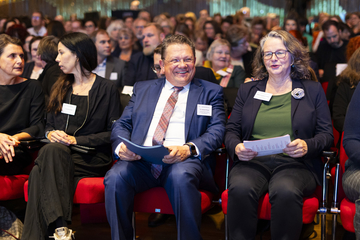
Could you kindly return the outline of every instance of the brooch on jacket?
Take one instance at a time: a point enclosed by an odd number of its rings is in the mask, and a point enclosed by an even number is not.
[[[305,95],[304,90],[301,88],[295,88],[291,93],[292,97],[294,97],[296,99],[300,99],[304,97]]]

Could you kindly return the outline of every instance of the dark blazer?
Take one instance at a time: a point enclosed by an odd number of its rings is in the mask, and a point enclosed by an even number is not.
[[[252,70],[253,72],[252,64],[256,50],[257,50],[257,48],[251,47],[252,51],[245,53],[242,57],[244,65],[244,67],[246,74],[245,78],[251,78],[252,76]]]
[[[115,85],[111,82],[101,77],[97,76],[88,96],[89,106],[85,122],[81,128],[77,132],[75,136],[77,141],[77,144],[90,147],[94,147],[101,151],[107,151],[110,143],[110,133],[112,125],[120,116],[120,100],[119,93]],[[50,111],[47,115],[46,131],[57,130],[61,130],[65,131],[68,115],[60,113],[56,114]],[[72,88],[70,88],[65,98],[67,102],[71,96]]]
[[[109,80],[113,81],[118,88],[122,88],[124,86],[123,82],[126,63],[125,61],[121,60],[110,55],[110,56],[107,57],[105,73],[105,79],[109,79]],[[111,73],[113,73],[113,72],[117,73],[117,79],[110,79]]]
[[[308,153],[298,160],[303,162],[314,175],[318,184],[320,184],[322,165],[320,156],[323,150],[330,148],[333,142],[332,126],[330,114],[325,95],[320,83],[308,80],[298,80],[296,79],[292,81],[292,89],[299,88],[304,89],[305,96],[300,99],[291,98],[291,112],[292,128],[294,137],[304,140],[307,144],[308,148]],[[241,85],[239,89],[235,104],[233,108],[231,116],[226,127],[225,142],[226,147],[230,155],[234,161],[239,161],[235,152],[236,145],[251,137],[255,120],[262,101],[253,98],[257,91],[265,91],[267,79],[246,83]]]
[[[38,81],[42,83],[43,89],[45,96],[46,99],[50,96],[52,87],[59,77],[63,73],[60,68],[58,63],[56,62],[49,62],[51,63],[47,63],[43,71],[40,75],[38,79]]]
[[[185,138],[186,142],[193,142],[198,148],[203,159],[217,148],[221,146],[225,130],[225,116],[223,100],[223,91],[221,86],[206,81],[194,78],[190,86],[186,109],[185,124]],[[135,84],[132,97],[128,105],[125,109],[121,117],[113,126],[111,137],[113,149],[115,149],[121,142],[118,135],[130,140],[135,143],[141,145],[144,143],[156,106],[159,97],[162,89],[165,83],[165,78],[155,79],[157,80],[138,82]],[[197,116],[197,104],[204,104],[212,106],[212,116]]]
[[[128,66],[125,72],[124,81],[124,85],[129,86],[133,86],[136,82],[148,80],[157,79],[157,75],[153,71],[151,67],[153,67],[154,63],[153,56],[146,56],[141,52],[139,52],[131,56],[129,63],[128,61]]]
[[[25,63],[24,68],[24,70],[21,76],[21,77],[29,79],[31,75],[34,68],[35,63],[34,61],[30,61],[32,62]]]

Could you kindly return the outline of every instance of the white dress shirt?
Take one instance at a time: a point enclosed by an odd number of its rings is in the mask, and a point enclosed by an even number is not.
[[[92,72],[96,74],[101,77],[105,78],[106,64],[107,58],[105,58],[103,62],[98,65]]]

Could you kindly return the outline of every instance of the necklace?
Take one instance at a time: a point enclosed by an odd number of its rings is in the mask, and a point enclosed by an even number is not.
[[[73,85],[73,94],[78,95],[81,93],[87,92],[86,93],[87,96],[88,94],[88,92],[91,88],[95,80],[94,76],[93,78],[92,76],[91,78],[88,82],[83,84],[82,86],[78,87],[76,86],[75,88]]]

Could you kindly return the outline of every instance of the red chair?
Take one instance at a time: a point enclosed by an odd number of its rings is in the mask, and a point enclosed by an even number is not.
[[[343,226],[345,230],[351,232],[355,233],[353,222],[355,214],[355,203],[352,202],[346,197],[342,187],[342,176],[345,171],[345,163],[348,159],[348,156],[347,156],[343,146],[343,136],[341,139],[341,143],[339,157],[339,162],[336,167],[332,169],[332,174],[336,175],[335,176],[334,193],[334,198],[331,210],[331,213],[333,213],[333,239],[335,238],[336,232],[335,232],[337,220],[337,214],[340,213],[340,217]],[[340,209],[339,206],[339,201],[340,203]]]
[[[23,192],[25,181],[26,183],[29,177],[29,174],[34,164],[30,164],[29,166],[24,169],[23,174],[8,176],[6,175],[0,176],[0,201],[12,200],[25,197],[24,196],[24,190]],[[35,159],[37,155],[37,151],[35,151],[31,153],[33,161]],[[4,161],[3,159],[0,160]],[[30,146],[29,149],[31,149]]]
[[[303,205],[303,224],[308,224],[313,222],[316,214],[319,212],[322,218],[321,225],[321,239],[324,240],[326,232],[326,215],[327,211],[326,204],[326,200],[328,184],[329,174],[329,163],[331,158],[335,156],[335,152],[324,152],[323,154],[327,160],[324,166],[323,177],[323,187],[318,186],[315,192],[312,196],[304,198]],[[258,214],[258,219],[271,220],[271,205],[269,201],[269,194],[267,193],[259,199]],[[226,189],[222,194],[221,199],[222,205],[222,209],[225,216],[225,239],[227,240],[228,238],[227,206],[228,202],[228,190]],[[319,202],[321,202],[321,206],[319,209]]]
[[[164,188],[160,187],[156,187],[135,195],[134,204],[134,212],[158,213],[169,214],[174,214],[172,207],[166,192]],[[215,150],[218,155],[216,161],[216,169],[214,175],[215,180],[218,185],[220,190],[225,188],[225,175],[226,167],[224,163],[229,160],[225,160],[224,153],[226,153],[225,148]],[[214,198],[217,199],[212,193],[204,190],[199,190],[201,194],[201,209],[203,214],[212,207],[214,203],[219,203],[219,201],[213,201]],[[135,239],[135,219],[133,219],[134,237]],[[133,214],[133,218],[136,216]]]

